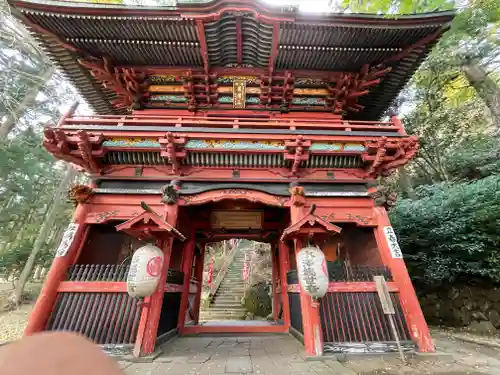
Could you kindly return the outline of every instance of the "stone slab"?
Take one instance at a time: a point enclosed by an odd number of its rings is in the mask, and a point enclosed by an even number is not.
[[[159,348],[158,348],[151,354],[150,355],[137,357],[131,354],[123,356],[121,360],[131,362],[138,363],[150,363],[152,362],[161,355],[163,354],[163,350]]]
[[[250,356],[242,356],[238,357],[231,357],[227,360],[225,369],[226,373],[246,373],[253,372],[253,367],[252,362]]]

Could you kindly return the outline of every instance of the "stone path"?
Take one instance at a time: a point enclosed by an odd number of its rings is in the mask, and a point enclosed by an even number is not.
[[[500,349],[486,347],[454,340],[442,332],[433,332],[439,350],[451,355],[445,358],[410,359],[409,365],[403,365],[397,356],[365,358],[342,363],[333,360],[317,361],[305,360],[303,346],[290,335],[269,335],[233,337],[209,337],[205,336],[177,338],[163,346],[164,353],[152,363],[135,363],[119,362],[126,375],[237,375],[241,374],[254,375],[351,375],[359,374],[368,375],[394,375],[398,374],[419,375],[429,374],[456,375],[500,375]]]
[[[292,337],[288,335],[262,335],[246,337],[188,337],[178,338],[163,346],[164,354],[151,363],[120,363],[126,375],[207,375],[216,374],[281,375],[355,375],[356,373],[346,368],[336,361],[317,362],[317,361],[304,361],[303,347]]]

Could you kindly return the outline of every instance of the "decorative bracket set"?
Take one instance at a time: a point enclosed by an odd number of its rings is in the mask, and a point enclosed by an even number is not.
[[[111,103],[118,109],[139,109],[152,94],[148,91],[151,81],[144,72],[139,72],[132,68],[114,67],[107,57],[99,58],[92,57],[85,59],[78,59],[79,64],[88,69],[93,78],[106,88],[114,92],[118,98]],[[375,86],[380,83],[382,77],[391,71],[390,67],[364,65],[359,73],[336,73],[320,79],[324,82],[327,94],[324,100],[324,106],[336,114],[342,114],[348,111],[355,112],[361,111],[364,107],[357,103],[358,98],[369,93],[369,88]],[[188,110],[194,112],[201,108],[218,104],[219,93],[218,92],[217,73],[197,73],[190,69],[185,72],[183,76],[179,77],[188,103]],[[289,71],[285,71],[272,76],[262,74],[256,81],[260,83],[259,96],[258,96],[260,104],[266,106],[279,105],[281,112],[287,113],[293,100],[296,77]],[[233,105],[237,108],[245,108],[246,90],[233,92]],[[243,76],[242,81],[246,81]]]
[[[103,165],[96,159],[103,159],[108,149],[103,144],[104,139],[103,135],[90,135],[84,131],[79,131],[74,135],[69,135],[59,128],[48,128],[44,130],[45,136],[43,144],[48,151],[58,158],[76,165],[91,173],[103,173]],[[355,169],[349,172],[357,177],[373,179],[380,175],[387,176],[400,167],[404,165],[416,155],[419,147],[419,141],[417,137],[411,136],[407,138],[393,139],[383,137],[376,141],[368,141],[364,142],[365,151],[360,156],[364,164],[364,169]],[[182,175],[182,162],[186,159],[188,151],[184,147],[187,141],[187,137],[178,137],[170,132],[157,140],[160,145],[160,154],[172,168],[169,174]],[[283,155],[284,160],[288,161],[288,172],[284,174],[288,177],[299,177],[304,164],[308,161],[311,155],[310,147],[313,141],[305,139],[301,135],[294,140],[288,140],[284,142],[285,148]]]

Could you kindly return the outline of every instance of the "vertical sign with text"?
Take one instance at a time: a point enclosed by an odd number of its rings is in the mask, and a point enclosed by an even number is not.
[[[397,240],[394,230],[392,226],[384,226],[383,229],[391,254],[393,258],[403,258],[403,255],[400,247]]]

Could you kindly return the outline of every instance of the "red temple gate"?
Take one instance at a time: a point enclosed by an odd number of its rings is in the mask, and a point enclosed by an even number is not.
[[[294,9],[280,9],[246,0],[178,3],[177,7],[161,10],[114,5],[58,3],[11,0],[12,5],[55,62],[83,94],[98,115],[77,116],[71,111],[45,132],[44,147],[58,159],[71,163],[91,175],[92,185],[74,187],[71,195],[77,206],[74,219],[58,251],[26,329],[27,335],[46,330],[68,330],[82,333],[101,345],[134,345],[135,355],[148,355],[165,336],[219,332],[291,332],[303,342],[308,355],[354,350],[391,351],[392,336],[377,298],[373,276],[385,275],[396,312],[396,327],[405,346],[426,352],[435,350],[384,206],[376,205],[376,178],[388,175],[412,159],[418,149],[418,138],[408,135],[395,114],[386,121],[378,120],[451,22],[453,15],[445,12],[392,19],[377,16],[335,15],[302,15]],[[238,325],[201,325],[199,315],[205,246],[209,242],[241,237],[272,244],[274,324],[258,326]],[[127,295],[125,282],[131,254],[146,241],[153,241],[165,254],[159,288],[140,304]],[[306,236],[322,249],[328,261],[329,286],[327,295],[317,304],[299,287],[295,257]]]

